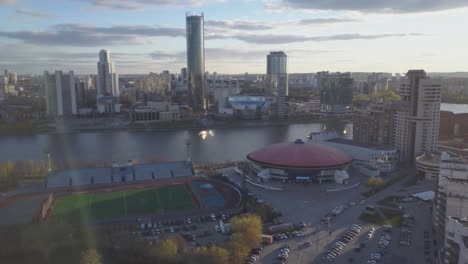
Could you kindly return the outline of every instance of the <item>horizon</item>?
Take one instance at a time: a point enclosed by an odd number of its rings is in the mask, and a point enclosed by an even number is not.
[[[288,56],[290,73],[316,72],[325,69],[334,72],[405,72],[409,69],[421,68],[429,72],[463,72],[468,55],[464,50],[468,41],[463,25],[468,24],[468,4],[457,1],[447,1],[443,3],[416,1],[409,4],[404,1],[393,2],[391,6],[385,3],[352,3],[342,0],[333,3],[311,2],[296,0],[237,1],[221,0],[136,1],[120,0],[110,2],[102,0],[79,0],[56,3],[52,1],[38,3],[32,0],[0,0],[0,10],[5,28],[0,31],[0,68],[6,68],[21,74],[41,74],[46,70],[72,70],[78,74],[96,73],[99,49],[108,49],[119,74],[142,74],[167,70],[175,72],[186,66],[185,19],[186,12],[203,12],[205,21],[205,63],[207,71],[228,74],[251,72],[262,74],[266,73],[266,55],[273,50],[283,50]]]

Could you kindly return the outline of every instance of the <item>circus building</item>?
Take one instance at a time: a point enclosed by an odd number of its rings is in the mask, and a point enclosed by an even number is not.
[[[289,181],[328,182],[347,183],[349,178],[347,170],[352,160],[351,156],[337,149],[320,144],[312,143],[306,143],[300,139],[293,142],[273,144],[252,152],[247,155],[247,157],[253,170],[262,181],[273,180]]]

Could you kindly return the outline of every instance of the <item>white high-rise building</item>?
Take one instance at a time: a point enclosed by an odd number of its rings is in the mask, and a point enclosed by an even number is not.
[[[434,207],[434,224],[438,240],[442,246],[439,251],[442,263],[453,263],[462,264],[467,263],[468,251],[468,180],[468,159],[455,156],[448,153],[443,153],[440,157],[438,187],[436,190],[436,201]]]
[[[118,75],[116,72],[114,63],[110,60],[110,56],[109,51],[105,50],[101,50],[99,53],[99,61],[97,64],[98,71],[97,78],[97,110],[101,113],[105,113],[120,112],[119,96],[120,96],[119,84]]]
[[[61,71],[55,71],[55,74],[49,74],[46,70],[44,73],[44,82],[46,102],[46,107],[47,115],[52,116],[68,116],[77,114],[77,104],[75,86],[75,78],[73,70],[66,74]]]
[[[424,153],[432,153],[437,151],[439,130],[441,93],[441,81],[438,79],[429,79],[424,70],[410,70],[402,81],[400,86],[401,106],[395,115],[394,124],[393,144],[400,152],[400,160],[414,162],[415,158]]]

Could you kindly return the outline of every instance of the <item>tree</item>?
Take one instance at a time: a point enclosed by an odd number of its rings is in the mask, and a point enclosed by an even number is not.
[[[257,247],[261,241],[262,227],[262,223],[259,215],[249,214],[239,216],[234,217],[231,221],[233,232],[234,232],[232,240],[229,246],[231,253],[231,261],[234,263],[241,263],[246,256],[247,256],[251,249]]]
[[[229,253],[226,249],[215,246],[209,247],[198,247],[193,249],[189,249],[184,252],[183,257],[184,260],[191,264],[199,263],[208,264],[225,264],[229,263]]]
[[[167,240],[162,240],[158,241],[155,245],[150,248],[149,251],[150,256],[158,257],[167,259],[175,257],[177,255],[178,249],[176,242],[172,240],[166,239]]]
[[[383,184],[383,182],[384,182],[382,178],[378,177],[372,177],[367,180],[367,185],[374,189],[378,188],[379,186]]]
[[[102,257],[96,249],[88,249],[83,251],[82,250],[80,264],[102,264]]]

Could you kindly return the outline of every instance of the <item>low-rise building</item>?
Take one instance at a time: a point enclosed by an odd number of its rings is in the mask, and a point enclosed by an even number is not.
[[[179,106],[172,104],[168,102],[147,102],[147,106],[138,106],[130,111],[130,118],[131,122],[145,122],[166,121],[171,121],[180,120],[180,115]]]
[[[242,118],[251,119],[255,118],[259,118],[262,114],[267,112],[271,103],[266,97],[262,96],[228,96],[227,101],[226,108],[219,108],[219,113],[222,114],[233,115]]]
[[[399,155],[397,150],[390,146],[359,142],[352,140],[335,137],[332,135],[327,137],[317,135],[309,138],[310,141],[320,143],[340,150],[352,156],[354,163],[359,163],[359,167],[368,167],[375,170],[386,173],[387,172],[391,172],[395,170]]]
[[[440,154],[436,153],[425,153],[425,154],[418,156],[415,163],[417,171],[418,176],[427,180],[437,180],[439,176],[439,172]]]

